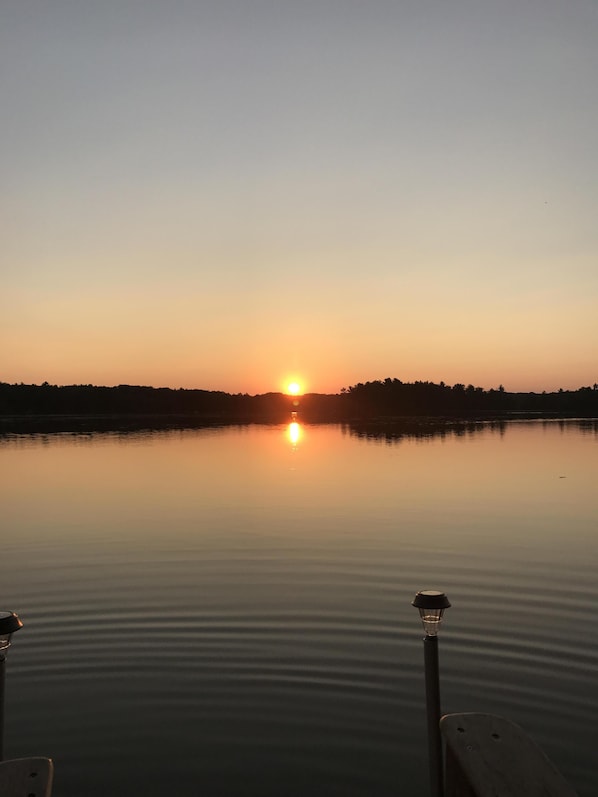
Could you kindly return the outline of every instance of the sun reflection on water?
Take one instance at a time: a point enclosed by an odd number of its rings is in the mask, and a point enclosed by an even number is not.
[[[296,421],[292,421],[289,425],[287,431],[287,435],[289,440],[294,448],[296,448],[301,438],[302,434],[302,430],[300,424]]]

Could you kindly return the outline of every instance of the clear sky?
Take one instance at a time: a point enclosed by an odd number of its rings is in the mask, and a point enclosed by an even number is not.
[[[593,0],[185,0],[5,0],[0,6],[1,206],[0,381],[156,385],[257,393],[281,389],[294,377],[306,391],[335,392],[355,382],[388,377],[464,383],[515,390],[574,388],[598,381],[598,4]]]

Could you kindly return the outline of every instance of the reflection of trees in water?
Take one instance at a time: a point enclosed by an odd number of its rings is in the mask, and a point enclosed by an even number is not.
[[[558,422],[561,432],[568,428],[574,427],[578,429],[582,434],[596,436],[598,437],[598,419],[574,419],[576,420],[559,419]],[[543,424],[548,425],[555,422],[553,421],[544,421]]]
[[[390,444],[400,443],[404,439],[415,439],[422,440],[471,437],[488,430],[503,435],[506,430],[507,422],[503,421],[482,422],[455,420],[417,419],[413,420],[402,420],[390,422],[352,422],[342,425],[343,432],[355,437]]]
[[[39,441],[48,443],[58,435],[70,440],[75,439],[81,443],[99,436],[121,437],[129,442],[136,437],[144,439],[150,436],[163,436],[178,432],[193,431],[204,433],[217,433],[225,429],[234,428],[241,432],[248,432],[253,423],[217,422],[211,423],[192,418],[137,417],[123,418],[116,416],[100,418],[88,417],[33,417],[27,422],[16,422],[17,429],[0,427],[0,445],[6,442],[28,445],[27,438],[32,435]],[[475,420],[421,418],[407,419],[345,422],[329,421],[330,425],[340,427],[342,434],[388,444],[398,444],[404,439],[424,440],[474,437],[483,431],[504,435],[509,426],[527,424],[536,426],[540,424],[545,427],[557,425],[562,432],[573,429],[598,438],[598,419]],[[295,447],[302,436],[304,424],[298,423],[298,414],[294,413],[285,431],[289,440]],[[265,426],[278,426],[278,424],[260,423]],[[18,438],[18,434],[24,434],[28,437]],[[326,422],[319,421],[320,426]]]
[[[540,423],[544,426],[553,426],[557,424],[562,431],[573,428],[585,434],[598,436],[598,420],[593,419],[555,420],[499,420],[487,421],[439,420],[429,419],[398,420],[393,422],[377,421],[352,422],[341,425],[343,433],[360,438],[390,444],[398,444],[404,439],[415,439],[424,440],[473,437],[481,433],[488,432],[504,436],[509,426],[532,425],[536,426]]]

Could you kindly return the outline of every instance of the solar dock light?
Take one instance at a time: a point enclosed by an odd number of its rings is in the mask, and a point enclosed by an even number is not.
[[[431,590],[425,590],[417,593],[412,603],[419,611],[425,633],[423,640],[424,644],[424,658],[427,714],[429,761],[431,797],[443,797],[443,773],[442,746],[439,726],[440,718],[440,698],[438,648],[438,635],[444,612],[451,605],[446,595],[442,592]]]
[[[11,644],[12,634],[22,628],[23,624],[16,613],[4,611],[0,613],[0,761],[4,760],[4,695],[5,675],[6,653]]]

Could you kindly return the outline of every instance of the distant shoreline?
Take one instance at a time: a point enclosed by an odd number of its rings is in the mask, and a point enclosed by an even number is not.
[[[32,432],[186,428],[194,428],[230,424],[277,424],[289,422],[295,412],[299,420],[306,423],[337,423],[423,427],[523,419],[598,418],[598,383],[572,391],[559,390],[555,393],[509,393],[501,386],[487,390],[471,385],[423,382],[405,383],[397,379],[387,378],[343,388],[339,394],[309,393],[297,396],[278,393],[256,395],[232,394],[216,391],[177,389],[124,385],[109,387],[86,385],[57,386],[46,383],[34,385],[0,383],[0,432]]]

